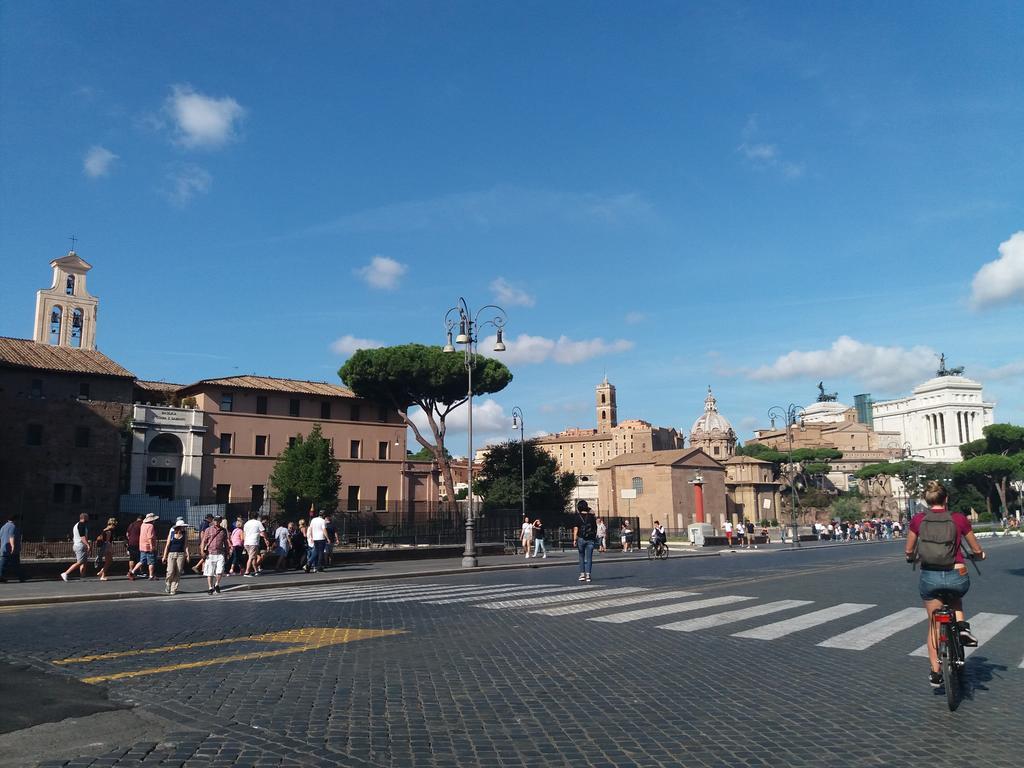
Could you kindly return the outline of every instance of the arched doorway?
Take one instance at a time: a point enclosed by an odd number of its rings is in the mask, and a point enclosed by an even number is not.
[[[172,434],[163,433],[157,436],[150,442],[147,454],[146,484],[145,491],[147,495],[168,499],[174,498],[181,467],[183,450],[182,444],[179,438]]]

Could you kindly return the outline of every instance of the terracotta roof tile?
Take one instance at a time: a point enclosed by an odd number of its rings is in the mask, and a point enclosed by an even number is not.
[[[340,397],[355,397],[354,393],[348,388],[338,385],[320,382],[251,375],[244,375],[219,378],[205,379],[186,386],[181,389],[181,394],[194,391],[203,386],[210,385],[221,387],[325,396]]]
[[[38,343],[31,340],[6,337],[0,337],[0,365],[13,367],[72,373],[82,373],[134,379],[135,375],[97,350],[85,350],[76,348]]]

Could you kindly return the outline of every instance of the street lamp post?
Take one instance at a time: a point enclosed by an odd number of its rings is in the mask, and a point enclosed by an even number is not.
[[[786,409],[776,405],[769,409],[768,415],[773,427],[777,419],[784,419],[786,426],[788,446],[789,450],[788,457],[787,479],[791,493],[792,546],[800,547],[798,528],[799,497],[795,473],[793,466],[793,437],[792,430],[798,418],[802,418],[803,408],[791,403]]]
[[[512,425],[514,429],[518,427],[520,434],[521,456],[521,504],[523,517],[526,518],[525,491],[525,453],[524,430],[524,419],[522,410],[517,405],[512,410],[513,421]]]
[[[463,297],[459,297],[457,303],[446,312],[445,319],[447,337],[443,352],[454,353],[457,348],[453,345],[453,329],[457,323],[459,330],[454,343],[463,346],[465,367],[467,372],[468,440],[467,462],[468,506],[465,523],[466,531],[465,545],[461,567],[469,568],[478,566],[475,548],[474,531],[475,521],[472,483],[473,473],[473,392],[472,373],[476,362],[479,326],[491,325],[496,328],[495,352],[504,351],[503,330],[506,319],[506,313],[502,308],[495,305],[484,305],[474,315]],[[480,317],[484,312],[494,310],[494,316],[481,322]]]

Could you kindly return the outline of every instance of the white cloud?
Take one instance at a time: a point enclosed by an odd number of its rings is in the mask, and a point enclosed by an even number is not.
[[[491,283],[490,288],[494,293],[495,299],[498,303],[513,306],[519,306],[532,307],[535,303],[535,298],[522,289],[513,285],[503,277],[498,277]]]
[[[776,145],[772,144],[748,144],[744,142],[738,148],[748,159],[766,162],[773,161],[777,158],[779,153]]]
[[[1024,302],[1024,231],[1018,231],[998,246],[999,258],[983,265],[973,277],[970,304],[976,309],[982,309],[996,305],[1014,302]]]
[[[736,149],[748,162],[752,167],[763,170],[772,169],[779,171],[787,178],[798,178],[804,174],[804,165],[784,158],[781,150],[777,144],[757,140],[759,129],[756,115],[750,117],[741,132],[742,140]]]
[[[360,338],[350,335],[345,335],[335,340],[331,345],[331,350],[336,353],[344,355],[350,355],[361,349],[372,349],[382,347],[383,343],[370,339]]]
[[[196,194],[206,194],[212,185],[212,176],[204,169],[198,166],[190,164],[176,167],[167,173],[166,178],[167,185],[164,191],[169,200],[176,205],[184,207]]]
[[[996,367],[976,366],[967,374],[975,373],[977,378],[985,381],[990,380],[1017,379],[1024,376],[1024,360],[1018,360]]]
[[[512,419],[497,402],[490,398],[482,400],[474,398],[473,413],[474,451],[493,443],[513,439]],[[465,456],[468,445],[468,407],[464,404],[450,412],[446,419],[445,447],[455,456]],[[426,417],[419,407],[409,410],[409,416],[426,439],[432,439]],[[418,444],[410,434],[410,448],[418,451]],[[518,440],[518,430],[513,436]]]
[[[237,127],[247,112],[233,97],[218,98],[206,96],[197,92],[189,85],[173,85],[171,94],[165,101],[164,109],[173,122],[176,130],[176,142],[189,149],[217,149],[235,138]]]
[[[641,323],[647,319],[647,314],[640,311],[630,311],[625,316],[624,321],[628,324],[633,325]]]
[[[484,340],[481,347],[485,352],[507,364],[535,364],[551,360],[557,363],[569,365],[579,363],[599,356],[622,353],[631,349],[635,346],[634,342],[622,339],[609,341],[599,338],[584,340],[573,340],[563,335],[556,340],[544,337],[521,334],[514,339],[505,339],[506,351],[502,353],[491,353],[496,337],[491,336]]]
[[[864,343],[842,335],[827,350],[793,351],[776,359],[772,364],[748,372],[749,377],[756,380],[780,380],[800,378],[822,379],[826,378],[849,377],[866,385],[886,389],[901,389],[917,383],[931,375],[936,367],[936,353],[928,347],[918,346],[911,348],[878,346]]]
[[[99,145],[94,145],[86,153],[83,160],[83,172],[88,176],[94,178],[107,176],[113,163],[119,156]]]
[[[392,290],[398,287],[399,280],[407,272],[407,266],[391,258],[377,255],[373,257],[368,265],[355,270],[355,274],[361,277],[372,287],[385,290]]]

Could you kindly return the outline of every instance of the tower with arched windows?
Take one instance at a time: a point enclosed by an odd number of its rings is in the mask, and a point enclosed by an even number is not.
[[[53,260],[50,264],[53,269],[53,283],[50,288],[37,291],[34,336],[34,342],[92,350],[96,348],[96,326],[98,298],[89,294],[86,289],[86,274],[93,267],[72,250],[64,257]]]
[[[596,388],[597,432],[602,433],[610,432],[618,424],[617,419],[616,391],[614,385],[610,384],[606,375],[602,382]]]

